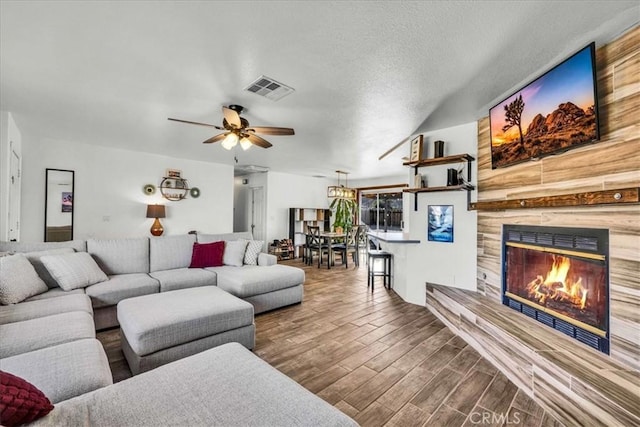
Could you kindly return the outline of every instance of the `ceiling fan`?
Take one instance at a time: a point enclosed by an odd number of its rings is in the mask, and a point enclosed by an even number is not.
[[[185,123],[216,128],[225,132],[214,136],[204,141],[205,144],[221,141],[221,144],[225,149],[230,150],[239,143],[243,150],[247,150],[252,145],[256,145],[263,148],[268,148],[273,145],[263,138],[257,135],[257,133],[269,135],[294,135],[294,129],[290,128],[276,127],[250,126],[248,121],[238,115],[243,111],[244,107],[237,105],[229,105],[229,107],[222,106],[223,116],[222,126],[173,118],[168,118],[168,120]]]

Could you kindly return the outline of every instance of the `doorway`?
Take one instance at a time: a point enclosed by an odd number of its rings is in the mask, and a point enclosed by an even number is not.
[[[8,232],[7,241],[20,241],[20,214],[21,196],[20,192],[21,188],[21,158],[14,146],[13,141],[10,141],[10,168],[9,173],[8,216]]]
[[[264,218],[265,214],[264,203],[264,187],[251,187],[251,220],[250,229],[254,240],[265,240],[265,222]]]

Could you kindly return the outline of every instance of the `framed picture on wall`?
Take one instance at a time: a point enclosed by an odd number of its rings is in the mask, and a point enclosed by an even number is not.
[[[454,226],[453,205],[429,205],[428,208],[428,230],[427,228],[428,241],[441,242],[445,242],[450,243],[454,241]]]
[[[62,192],[61,208],[61,212],[72,212],[73,208],[73,193],[71,192]]]
[[[411,139],[410,150],[410,162],[416,162],[422,159],[423,142],[423,135],[419,135],[412,140]]]

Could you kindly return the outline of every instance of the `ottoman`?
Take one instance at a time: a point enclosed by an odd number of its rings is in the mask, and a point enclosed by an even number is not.
[[[117,304],[117,315],[121,330],[122,349],[131,370],[134,375],[200,352],[225,343],[237,342],[249,349],[253,349],[255,342],[255,327],[253,321],[253,305],[213,286],[205,286],[142,296],[123,300]]]

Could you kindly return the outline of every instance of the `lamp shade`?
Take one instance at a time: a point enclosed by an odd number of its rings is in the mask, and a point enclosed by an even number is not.
[[[147,205],[147,209],[146,216],[148,218],[165,218],[165,206],[156,204],[157,205]]]

